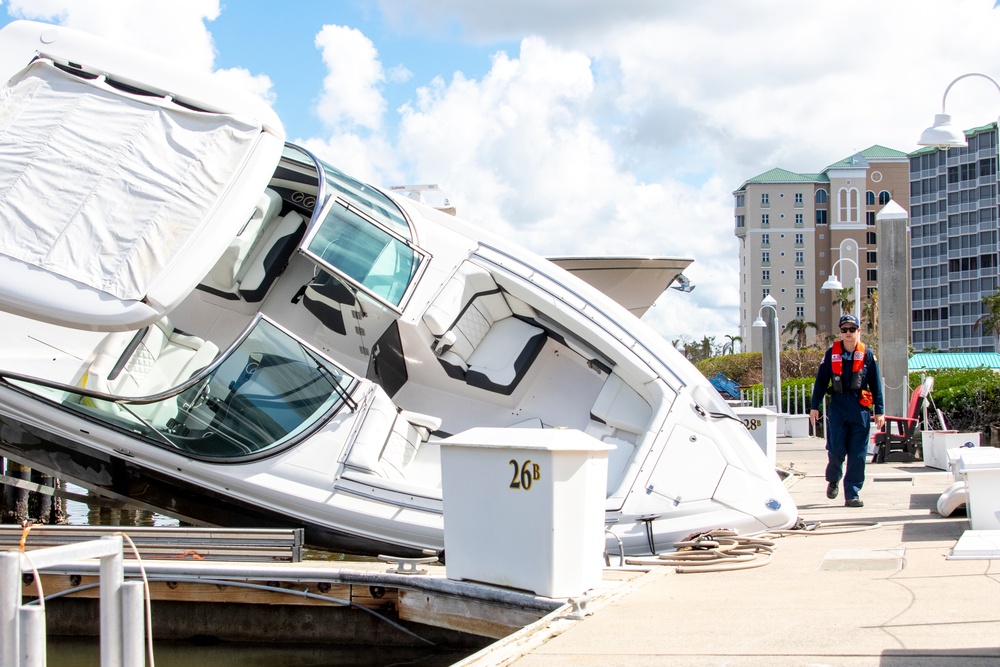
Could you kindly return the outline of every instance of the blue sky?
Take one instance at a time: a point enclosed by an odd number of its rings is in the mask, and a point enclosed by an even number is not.
[[[687,273],[698,286],[690,295],[668,290],[643,319],[670,341],[738,335],[739,311],[758,305],[740,303],[738,242],[733,233],[733,191],[745,180],[775,167],[811,173],[876,143],[907,152],[940,108],[944,89],[957,75],[977,71],[1000,76],[1000,13],[993,0],[840,0],[831,3],[794,0],[632,0],[616,3],[599,0],[302,0],[283,3],[241,0],[0,0],[0,25],[16,17],[55,23],[142,46],[266,98],[276,107],[289,136],[347,172],[379,185],[439,182],[462,217],[506,235],[541,254],[680,256],[696,260]],[[949,92],[948,110],[962,128],[997,120],[1000,97],[988,82],[971,78]],[[795,307],[778,297],[783,321]]]

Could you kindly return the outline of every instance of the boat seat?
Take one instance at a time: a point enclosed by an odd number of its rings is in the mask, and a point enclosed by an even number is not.
[[[649,403],[619,377],[616,373],[612,373],[607,378],[591,410],[591,418],[619,431],[624,431],[634,434],[640,434],[644,432],[652,415],[652,409]]]
[[[305,220],[297,211],[291,211],[284,216],[276,220],[265,230],[260,242],[255,245],[248,256],[238,277],[240,297],[249,302],[260,302],[270,288],[286,267],[305,229]]]
[[[281,198],[275,190],[267,189],[261,195],[252,215],[211,270],[206,283],[218,289],[233,292],[237,287],[237,278],[252,247],[263,229],[281,212]]]
[[[199,285],[201,290],[230,301],[242,300],[253,303],[262,301],[267,292],[285,268],[305,228],[305,221],[298,212],[292,211],[281,217],[282,200],[275,191],[267,188],[261,196],[250,218]]]
[[[543,329],[525,320],[534,317],[534,311],[526,304],[501,290],[488,272],[468,262],[464,262],[424,314],[423,321],[435,338],[434,349],[439,361],[450,376],[464,380],[469,385],[507,395],[512,393],[544,345],[547,335]]]
[[[211,363],[219,352],[218,347],[213,343],[175,330],[166,317],[137,332],[111,333],[106,337],[85,374],[82,384],[85,388],[117,396],[132,397],[143,397],[157,394],[182,384],[199,370]],[[158,404],[132,406],[139,414],[157,424],[155,418],[163,406]],[[86,403],[102,410],[118,412],[117,406],[101,401],[90,401]],[[174,414],[164,415],[163,423],[177,414],[175,409]]]
[[[393,480],[401,480],[405,478],[404,470],[414,459],[420,446],[428,440],[432,432],[440,428],[441,420],[431,416],[398,409],[382,388],[376,388],[376,396],[365,414],[360,428],[353,442],[344,466],[366,473]]]

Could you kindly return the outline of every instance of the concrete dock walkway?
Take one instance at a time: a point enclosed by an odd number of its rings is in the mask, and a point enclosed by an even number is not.
[[[936,500],[952,480],[949,473],[914,463],[868,464],[862,509],[846,508],[842,497],[828,501],[823,473],[827,461],[822,441],[814,438],[778,439],[778,465],[800,473],[787,482],[804,522],[871,521],[881,524],[875,529],[847,533],[800,535],[779,538],[773,560],[765,567],[729,572],[678,574],[670,567],[658,567],[641,576],[609,601],[597,602],[595,612],[582,620],[545,619],[467,664],[512,664],[520,667],[572,665],[704,665],[971,666],[1000,664],[1000,560],[946,560],[957,540],[970,527],[964,513],[945,519],[935,513]]]

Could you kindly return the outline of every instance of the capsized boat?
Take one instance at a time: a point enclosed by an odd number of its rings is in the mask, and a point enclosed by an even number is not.
[[[285,139],[280,121],[268,106],[148,54],[52,25],[15,21],[0,32],[0,298],[0,453],[87,488],[198,524],[233,526],[303,526],[310,545],[366,554],[417,555],[444,549],[439,441],[472,433],[506,433],[516,442],[519,429],[567,428],[583,441],[608,445],[606,520],[610,550],[639,554],[665,550],[688,533],[722,526],[746,532],[789,527],[798,513],[786,490],[741,422],[703,376],[671,346],[622,306],[567,271],[509,241],[407,197],[360,182]]]

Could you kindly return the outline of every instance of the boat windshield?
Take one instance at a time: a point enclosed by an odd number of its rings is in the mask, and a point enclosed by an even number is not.
[[[228,459],[253,457],[273,450],[309,430],[351,400],[349,393],[353,388],[354,377],[312,351],[267,320],[261,317],[238,345],[198,381],[179,392],[168,392],[152,397],[109,401],[64,390],[59,397],[64,406],[133,432],[160,445],[175,448],[195,458]],[[27,386],[37,393],[54,397],[53,389]],[[24,388],[26,382],[11,380]]]
[[[314,221],[303,246],[304,252],[323,268],[344,278],[353,285],[398,312],[423,264],[426,255],[413,245],[410,227],[400,210],[386,195],[345,175],[334,168],[324,164],[325,183],[332,197],[318,221]]]

